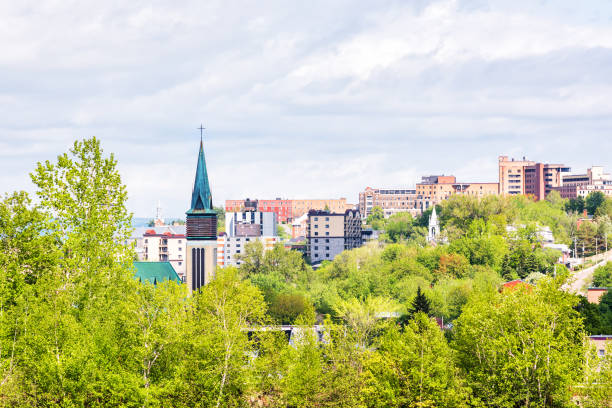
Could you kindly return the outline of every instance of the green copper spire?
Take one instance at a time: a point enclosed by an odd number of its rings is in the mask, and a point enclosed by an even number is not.
[[[195,181],[193,189],[190,209],[187,213],[189,214],[194,213],[212,213],[213,211],[212,199],[207,172],[202,140],[201,140],[196,171]]]

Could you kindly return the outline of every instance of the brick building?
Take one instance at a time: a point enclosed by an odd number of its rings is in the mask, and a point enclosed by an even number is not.
[[[373,207],[380,207],[383,211],[385,218],[399,212],[410,212],[413,216],[419,214],[420,210],[417,205],[417,194],[415,189],[382,189],[366,187],[365,190],[359,193],[359,210],[363,219],[368,217]]]
[[[447,199],[452,195],[458,194],[480,198],[491,195],[497,195],[499,190],[499,183],[458,183],[454,176],[443,176],[428,176],[422,177],[421,183],[416,183],[417,206],[422,211],[426,210],[430,207],[438,204]]]
[[[524,156],[522,160],[509,159],[508,156],[500,156],[498,161],[499,177],[499,194],[504,195],[533,195],[537,200],[541,200],[545,199],[547,194],[563,185],[563,173],[569,172],[570,168],[560,164],[537,163],[533,161],[526,160]]]
[[[354,205],[346,203],[346,198],[334,199],[285,199],[277,198],[273,200],[252,200],[248,199],[242,200],[226,200],[225,207],[225,212],[255,211],[276,213],[278,217],[278,221],[283,223],[290,222],[294,219],[298,218],[312,210],[328,210],[332,212],[343,212],[349,209],[353,209]]]

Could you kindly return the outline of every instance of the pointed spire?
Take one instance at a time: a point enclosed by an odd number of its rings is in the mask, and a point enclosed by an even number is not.
[[[203,147],[203,141],[201,140],[199,152],[194,185],[192,193],[191,206],[189,212],[210,212],[213,210],[212,201],[212,197],[207,173],[205,157]]]

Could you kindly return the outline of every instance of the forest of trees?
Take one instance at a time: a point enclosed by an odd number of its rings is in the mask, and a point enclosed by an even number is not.
[[[95,138],[76,142],[70,152],[38,165],[30,175],[37,191],[33,197],[23,192],[7,193],[0,203],[0,400],[1,406],[254,407],[532,407],[608,407],[612,397],[612,351],[601,359],[589,345],[581,298],[560,289],[570,272],[554,264],[559,254],[540,247],[537,234],[538,226],[549,226],[559,241],[570,243],[577,233],[574,214],[560,198],[536,203],[526,198],[450,199],[438,208],[448,245],[425,246],[423,230],[428,214],[416,219],[402,215],[376,220],[386,232],[382,240],[345,253],[314,271],[300,253],[278,246],[266,252],[256,243],[245,248],[240,267],[217,269],[216,280],[192,295],[185,286],[170,281],[155,285],[134,280],[134,250],[128,243],[131,216],[126,209],[127,194],[112,155],[105,155]],[[302,329],[289,342],[285,334],[271,329],[278,323],[291,323]],[[519,277],[536,285],[522,285],[513,290],[500,290],[501,282]],[[608,215],[603,209],[597,215],[597,228],[605,229]],[[435,318],[445,321],[443,331]]]

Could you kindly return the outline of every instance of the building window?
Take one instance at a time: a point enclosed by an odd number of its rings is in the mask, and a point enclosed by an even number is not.
[[[182,262],[178,262],[178,265],[181,266],[182,264]]]
[[[318,246],[316,246],[315,245],[314,250],[318,250]]]
[[[331,248],[328,246],[327,245],[325,249],[328,250]]]
[[[181,251],[182,251],[182,247],[179,247],[178,250]]]
[[[314,217],[314,220],[317,221],[318,221],[318,217]]]
[[[327,224],[326,223],[325,228],[329,228],[329,224]]]
[[[318,228],[318,224],[313,226],[315,227],[313,228]]]
[[[145,238],[144,243],[148,243],[148,239],[146,239]]]
[[[325,239],[325,242],[328,243],[329,243],[329,239]]]
[[[326,257],[329,258],[330,257],[329,253],[326,253]]]
[[[236,253],[240,253],[241,251],[240,250],[236,250]]]
[[[605,355],[605,349],[599,349],[598,352],[599,357],[604,357]]]
[[[327,230],[325,234],[327,235],[325,236],[329,236],[329,232]]]
[[[318,243],[318,239],[314,239],[314,242],[317,243]]]
[[[326,216],[325,221],[329,221],[329,217],[327,217]]]
[[[316,237],[318,234],[318,232],[313,233],[315,234]]]
[[[178,243],[181,244],[182,242],[182,240],[178,240]]]
[[[236,247],[239,248],[240,246],[240,244],[237,244]]]

